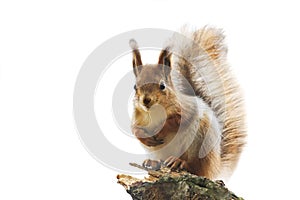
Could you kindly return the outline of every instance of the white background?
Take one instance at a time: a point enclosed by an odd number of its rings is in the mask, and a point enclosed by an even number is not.
[[[104,41],[117,34],[139,28],[161,28],[176,30],[182,25],[188,22],[193,28],[209,24],[225,29],[229,50],[229,60],[245,94],[248,114],[248,143],[237,169],[227,185],[231,190],[247,199],[298,199],[300,138],[299,123],[300,104],[299,89],[300,84],[299,37],[299,6],[293,1],[250,1],[246,3],[241,1],[186,1],[163,0],[141,1],[102,1],[53,1],[46,3],[39,1],[1,1],[0,6],[0,179],[0,199],[103,199],[104,194],[111,199],[131,199],[116,181],[117,172],[103,166],[90,156],[81,143],[76,131],[72,110],[72,98],[75,80],[83,62],[92,51]]]

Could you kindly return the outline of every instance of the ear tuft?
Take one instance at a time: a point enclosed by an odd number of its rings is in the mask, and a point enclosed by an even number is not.
[[[164,65],[170,67],[171,67],[171,59],[172,53],[170,51],[170,47],[166,47],[166,48],[162,50],[159,57],[158,64]]]
[[[137,75],[139,74],[141,69],[140,66],[142,66],[142,62],[140,53],[139,51],[137,42],[133,39],[130,39],[129,44],[132,49],[132,54],[133,56],[132,63],[135,76],[139,76]]]
[[[135,50],[136,49],[138,49],[138,45],[136,41],[134,39],[130,39],[129,44],[131,48]]]
[[[167,81],[168,79],[170,74],[171,68],[171,60],[172,54],[170,50],[170,47],[166,47],[166,48],[162,50],[159,56],[158,64],[160,64],[162,68],[163,73]]]

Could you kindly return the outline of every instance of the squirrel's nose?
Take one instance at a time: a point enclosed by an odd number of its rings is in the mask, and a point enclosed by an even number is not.
[[[147,106],[151,101],[151,99],[147,97],[146,96],[143,100],[144,105]]]

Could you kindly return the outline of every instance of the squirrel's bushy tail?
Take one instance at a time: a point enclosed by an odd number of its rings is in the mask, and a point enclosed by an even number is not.
[[[209,27],[205,27],[199,30],[193,31],[189,31],[186,27],[182,29],[182,35],[176,33],[168,42],[168,44],[175,55],[172,63],[176,69],[184,76],[192,87],[196,95],[203,99],[216,115],[222,127],[221,158],[223,167],[230,169],[234,169],[238,160],[243,147],[245,143],[245,120],[242,95],[236,81],[232,75],[226,60],[227,48],[224,42],[223,30]],[[185,86],[181,83],[181,91],[189,94],[189,90],[185,91]]]

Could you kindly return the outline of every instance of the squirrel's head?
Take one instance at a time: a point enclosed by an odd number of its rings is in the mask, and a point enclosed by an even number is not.
[[[168,48],[163,49],[160,54],[157,64],[149,64],[143,65],[136,41],[132,39],[130,41],[130,45],[133,51],[133,70],[136,77],[136,83],[134,87],[136,92],[135,97],[135,107],[146,111],[152,106],[158,104],[164,106],[166,110],[170,109],[176,100],[170,75],[171,71],[171,57],[172,55]]]

